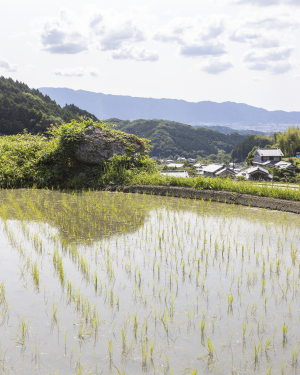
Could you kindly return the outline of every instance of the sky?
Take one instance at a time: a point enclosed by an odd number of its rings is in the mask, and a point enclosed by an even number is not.
[[[52,0],[47,2],[34,0],[11,0],[2,2],[0,16],[0,75],[27,83],[31,88],[46,87],[65,87],[109,94],[144,97],[181,99],[193,102],[206,101],[244,103],[269,110],[300,111],[300,0],[107,0],[96,1],[90,0]]]

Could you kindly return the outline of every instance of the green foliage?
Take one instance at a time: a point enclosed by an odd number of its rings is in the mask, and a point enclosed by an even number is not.
[[[267,146],[265,145],[274,145],[274,137],[272,136],[260,135],[256,135],[250,134],[249,136],[240,143],[235,146],[232,152],[234,155],[235,160],[242,161],[246,159],[249,155],[252,149],[253,150],[256,145],[258,149],[259,148],[263,148]]]
[[[250,152],[249,151],[248,155],[245,160],[248,165],[251,165],[251,163],[254,159],[254,155],[253,154],[255,150],[259,148],[259,146],[254,146]]]
[[[272,173],[274,177],[274,181],[278,182],[282,182],[293,183],[298,182],[300,179],[300,175],[291,170],[287,168],[288,169],[284,169],[272,168]]]
[[[196,160],[196,161],[206,165],[213,163],[228,164],[232,159],[231,154],[226,154],[224,150],[218,150],[218,151],[217,155],[213,154],[209,155],[206,157],[198,157]]]
[[[278,187],[269,183],[259,184],[247,181],[242,181],[232,180],[229,178],[224,179],[222,178],[207,178],[201,177],[191,178],[187,178],[168,176],[158,173],[149,174],[144,172],[142,172],[134,176],[130,182],[130,185],[153,185],[168,186],[189,187],[199,189],[203,189],[221,191],[230,191],[242,194],[247,194],[265,197],[277,198],[282,199],[300,201],[300,190],[282,187]]]
[[[277,133],[276,136],[276,141],[278,146],[286,156],[290,156],[288,155],[294,156],[296,152],[300,152],[300,129],[294,126],[288,128],[288,130],[283,133]],[[289,146],[291,143],[291,149]]]
[[[51,124],[60,125],[65,122],[69,122],[73,119],[79,121],[85,117],[89,117],[95,121],[98,119],[86,111],[80,109],[73,105],[67,105],[62,109],[55,101],[51,100],[49,96],[45,96],[37,90],[29,88],[26,84],[2,77],[0,77],[0,134],[11,135],[19,133],[26,129],[32,133],[37,133],[44,132]]]
[[[151,173],[156,170],[154,162],[146,155],[134,155],[114,156],[110,161],[97,166],[86,166],[76,160],[75,155],[75,150],[85,131],[94,127],[100,127],[113,135],[116,134],[130,145],[129,141],[133,136],[110,129],[110,124],[105,124],[101,122],[95,123],[91,120],[79,122],[74,120],[70,123],[57,127],[53,126],[48,132],[48,136],[31,134],[26,131],[22,134],[0,137],[0,187],[5,188],[30,187],[35,186],[39,188],[46,187],[86,188],[93,186],[102,187],[108,184],[123,184],[128,182],[133,176],[141,171]],[[146,145],[146,140],[138,140],[142,143]]]
[[[176,122],[161,120],[146,120],[124,121],[116,119],[110,119],[106,121],[116,124],[117,128],[127,133],[131,133],[143,138],[151,139],[151,155],[166,158],[171,157],[175,159],[179,156],[189,158],[206,157],[212,154],[217,155],[220,149],[225,153],[230,153],[235,146],[247,137],[237,133],[225,134],[202,127],[195,127]]]

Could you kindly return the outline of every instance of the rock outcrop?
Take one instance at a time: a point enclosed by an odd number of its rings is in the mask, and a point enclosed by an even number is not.
[[[132,155],[136,153],[140,153],[143,154],[147,152],[144,141],[140,139],[136,136],[131,134],[127,134],[119,131],[103,129],[104,128],[98,128],[87,129],[84,134],[83,138],[75,152],[75,155],[78,161],[88,165],[97,165],[107,161],[114,155]]]

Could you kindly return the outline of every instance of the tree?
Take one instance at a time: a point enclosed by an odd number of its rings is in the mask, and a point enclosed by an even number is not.
[[[249,134],[246,139],[238,144],[238,145],[234,147],[234,149],[232,153],[234,152],[234,158],[237,160],[244,160],[254,147],[257,146],[261,148],[265,148],[267,144],[268,145],[273,145],[274,143],[274,138],[273,136],[257,135]]]
[[[251,164],[254,158],[253,154],[255,150],[259,148],[259,146],[254,146],[252,150],[249,152],[247,158],[246,156],[246,160],[245,160],[248,165],[252,165]]]
[[[283,133],[277,133],[276,138],[277,144],[278,146],[285,155],[285,156],[289,156],[290,152],[292,157],[296,152],[300,152],[300,129],[295,127],[296,126],[292,126],[287,129],[288,130]],[[290,150],[290,146],[291,144],[291,148]]]

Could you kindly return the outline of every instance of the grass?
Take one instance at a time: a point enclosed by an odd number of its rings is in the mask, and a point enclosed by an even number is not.
[[[165,176],[159,173],[155,173],[151,174],[142,172],[142,173],[135,175],[130,181],[130,185],[145,185],[168,186],[194,188],[198,190],[205,189],[219,191],[228,191],[243,194],[247,194],[265,197],[276,198],[280,199],[300,201],[300,189],[292,189],[288,187],[280,187],[275,184],[265,183],[259,184],[259,185],[249,181],[241,181],[219,178],[206,178],[202,177],[190,178],[185,178],[169,176]]]

